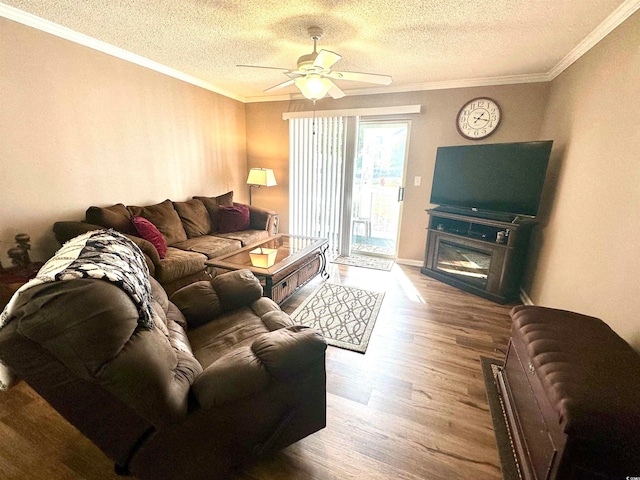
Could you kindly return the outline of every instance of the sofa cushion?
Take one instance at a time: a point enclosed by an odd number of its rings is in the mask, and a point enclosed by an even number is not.
[[[132,221],[140,237],[151,243],[155,248],[160,258],[161,259],[165,258],[167,247],[167,243],[166,239],[162,234],[155,226],[155,225],[145,218],[143,217],[133,216]]]
[[[158,204],[143,207],[137,206],[129,206],[128,209],[132,212],[134,216],[141,216],[152,222],[165,237],[168,245],[170,245],[187,239],[187,236],[179,216],[173,206],[173,203],[168,199]]]
[[[197,199],[193,199],[183,202],[173,202],[174,207],[180,218],[188,238],[196,237],[208,234],[213,230],[213,223],[210,215],[203,202]]]
[[[218,214],[218,230],[222,233],[234,232],[248,229],[250,224],[249,211],[248,206],[239,204],[236,204],[232,206],[220,206]]]
[[[246,246],[260,241],[269,238],[269,233],[265,230],[256,230],[248,229],[250,230],[245,230],[227,233],[217,233],[216,236],[220,238],[235,240],[241,242],[242,246]]]
[[[156,269],[156,278],[160,283],[165,284],[169,283],[181,278],[204,271],[204,262],[208,259],[205,255],[198,253],[179,249],[168,246],[165,258],[161,259]]]
[[[119,203],[109,207],[100,207],[92,206],[87,209],[85,213],[86,222],[95,225],[107,228],[111,228],[120,232],[132,235],[137,235],[137,232],[131,221],[131,214],[123,204]]]
[[[205,255],[209,258],[213,258],[227,254],[235,251],[242,247],[242,244],[239,240],[231,238],[223,238],[219,236],[204,235],[199,237],[189,239],[172,245],[175,248],[187,251],[196,252]]]
[[[233,190],[222,195],[215,197],[194,196],[193,198],[202,201],[206,208],[209,213],[213,226],[212,232],[218,231],[218,218],[219,206],[233,206]]]
[[[251,307],[242,307],[201,326],[187,331],[190,343],[195,357],[205,369],[214,362],[223,356],[233,348],[243,347],[250,347],[255,340],[256,336],[270,331],[260,317],[256,316]]]

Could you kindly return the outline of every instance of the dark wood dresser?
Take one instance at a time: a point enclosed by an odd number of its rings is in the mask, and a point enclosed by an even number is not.
[[[498,387],[503,400],[508,426],[522,477],[526,480],[623,480],[640,477],[640,355],[601,320],[572,312],[532,306],[518,306],[512,312],[513,328],[504,367],[498,374]]]

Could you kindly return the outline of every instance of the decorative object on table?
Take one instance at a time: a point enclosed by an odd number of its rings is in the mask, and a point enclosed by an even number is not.
[[[26,234],[22,233],[16,235],[15,238],[17,246],[12,248],[8,250],[7,254],[11,259],[14,266],[19,267],[23,267],[30,264],[31,262],[29,255],[29,251],[31,247],[30,243],[30,237]]]
[[[339,285],[326,282],[320,285],[290,316],[296,323],[309,326],[320,331],[329,345],[361,353],[365,353],[378,314],[384,297],[384,293],[365,290],[353,287]]]
[[[478,97],[467,102],[460,110],[457,116],[456,123],[457,130],[463,137],[473,140],[478,140],[486,138],[496,131],[500,123],[501,117],[501,111],[499,106],[494,100],[484,97]]]
[[[249,186],[249,205],[252,205],[252,201],[251,197],[252,191],[252,187],[258,188],[262,186],[268,187],[277,185],[277,183],[272,169],[262,168],[251,168],[246,182]]]
[[[259,247],[259,248],[250,251],[250,257],[252,265],[255,267],[267,268],[273,266],[275,262],[278,250],[276,249]]]
[[[356,255],[344,256],[340,255],[330,262],[332,263],[358,267],[367,268],[386,271],[390,271],[393,267],[394,261],[389,259],[369,256],[367,255]]]
[[[516,460],[514,448],[511,437],[508,430],[506,416],[502,399],[499,393],[496,381],[496,377],[504,362],[499,360],[481,356],[480,359],[490,412],[491,416],[504,480],[520,480],[519,469]]]

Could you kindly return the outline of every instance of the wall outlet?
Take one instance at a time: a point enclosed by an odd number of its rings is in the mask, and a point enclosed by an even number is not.
[[[415,176],[414,179],[414,186],[420,186],[421,184],[421,177],[419,176]]]

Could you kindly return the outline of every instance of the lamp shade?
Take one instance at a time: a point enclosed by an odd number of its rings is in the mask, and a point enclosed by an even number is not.
[[[326,95],[333,85],[333,83],[328,79],[316,74],[309,74],[305,76],[295,79],[295,83],[303,95],[307,98],[314,101],[321,99]]]
[[[252,265],[256,267],[267,268],[271,267],[275,262],[278,250],[274,249],[259,247],[259,248],[252,250],[249,252]]]
[[[272,169],[260,168],[251,168],[246,182],[248,185],[265,186],[273,186],[277,185],[277,183]]]

